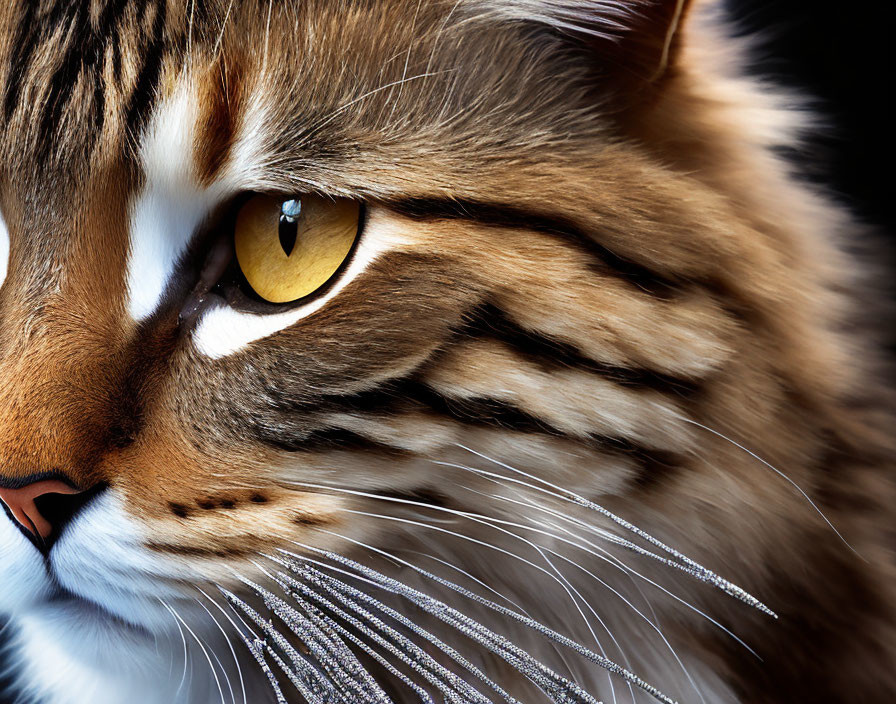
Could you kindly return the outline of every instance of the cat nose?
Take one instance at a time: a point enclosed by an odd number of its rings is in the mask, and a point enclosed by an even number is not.
[[[66,525],[101,491],[102,487],[97,486],[87,490],[80,490],[63,481],[56,479],[47,479],[29,483],[21,487],[11,488],[0,487],[0,499],[29,538],[41,549],[46,551],[61,534]]]

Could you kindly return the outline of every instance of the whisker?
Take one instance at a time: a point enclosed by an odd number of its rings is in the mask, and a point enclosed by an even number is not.
[[[570,501],[600,514],[675,558],[691,569],[694,576],[713,585],[732,596],[775,618],[776,614],[761,602],[741,588],[706,568],[619,516],[599,505],[571,491],[506,464],[462,445],[456,443],[457,446],[485,460],[528,478],[558,491]]]
[[[506,639],[448,605],[346,557],[301,543],[296,543],[301,547],[358,572],[386,590],[404,597],[432,615],[455,628],[514,666],[520,672],[524,674],[551,696],[572,697],[574,701],[595,702],[593,698],[573,683],[557,674]],[[508,617],[534,630],[549,639],[571,649],[592,662],[626,679],[666,704],[673,704],[672,700],[657,689],[626,669],[527,616],[502,606],[449,581],[411,564],[383,550],[352,540],[356,544],[383,555],[390,556],[425,577],[495,612]],[[309,558],[292,555],[304,561]]]
[[[355,645],[383,666],[388,671],[418,694],[422,693],[424,702],[432,700],[423,689],[400,671],[372,647],[365,643],[346,628],[334,620],[325,617],[321,611],[302,598],[289,591],[280,579],[270,574],[271,579],[283,588],[285,593],[295,600],[316,623],[325,624],[337,634]],[[341,615],[347,620],[352,621],[341,610],[326,599],[322,599],[322,602],[332,607],[337,615]],[[375,634],[358,621],[358,628],[366,635],[375,638]],[[388,643],[384,643],[389,652],[395,652],[394,647],[390,648]],[[263,594],[276,598],[271,593],[264,590]]]
[[[581,600],[607,633],[617,648],[622,657],[627,669],[631,670],[631,664],[626,654],[609,628],[604,621],[578,589],[574,586],[546,555],[543,549],[530,541],[526,541],[538,552],[562,582],[563,587],[588,628],[602,656],[608,657],[600,641],[595,634],[589,621],[577,602],[576,597]],[[615,690],[611,673],[607,672],[611,693],[614,704],[617,702]],[[626,682],[632,697],[634,702],[634,694],[630,682]]]
[[[316,560],[281,550],[285,554],[304,562],[309,562],[370,584],[376,587],[402,596],[437,618],[486,648],[503,659],[537,686],[555,702],[574,703],[599,704],[593,697],[573,683],[561,677],[542,664],[537,662],[526,653],[472,619],[462,616],[463,622],[457,623],[450,614],[456,611],[445,604],[420,593],[405,585],[397,584],[409,591],[431,601],[436,606],[429,608],[415,601],[409,594],[402,591],[395,591],[381,583]],[[381,610],[388,609],[386,605],[367,594],[359,593],[359,597]],[[304,573],[302,565],[291,565],[290,569],[300,574]],[[498,686],[492,680],[486,682],[495,690]]]
[[[226,633],[223,627],[217,619],[208,608],[197,599],[197,603],[206,611],[221,633],[230,651],[237,670],[242,694],[243,704],[247,704],[247,696],[241,666],[232,644],[230,638]],[[231,688],[231,692],[234,703],[236,703],[236,699],[234,691],[228,679],[228,684]],[[199,591],[208,598],[200,589]],[[224,670],[222,665],[222,671]]]
[[[244,633],[226,611],[215,601],[200,589],[203,594],[224,614],[263,672],[268,680],[277,700],[278,704],[287,704],[277,679],[264,657],[266,651],[275,657],[275,661],[285,672],[289,669],[276,655],[270,647],[245,621],[230,601],[224,601],[252,638],[251,639]],[[319,704],[309,698],[309,704]],[[221,586],[215,585],[220,590]]]
[[[546,532],[537,528],[477,513],[458,510],[404,498],[341,488],[334,486],[292,481],[285,483],[310,488],[325,489],[330,491],[395,503],[420,507],[434,511],[447,513],[477,522],[488,521],[494,523],[527,529],[544,534],[552,538],[565,540],[557,536]],[[609,541],[643,555],[648,556],[663,563],[691,573],[681,565],[642,548],[629,541],[590,524],[582,524]],[[481,471],[460,465],[450,465],[478,473]],[[602,548],[596,548],[610,556],[608,552]],[[503,475],[492,474],[497,478]],[[569,543],[578,547],[576,543]],[[464,487],[471,491],[470,487]]]
[[[705,699],[697,684],[671,644],[658,626],[648,618],[627,599],[609,585],[603,584],[625,601],[627,605],[641,617],[649,626],[653,628],[672,654],[677,663],[696,692],[700,699],[705,704]],[[572,560],[568,557],[562,554],[548,548],[544,548],[548,552],[578,568],[591,577],[599,582],[603,583],[603,580],[582,565]]]
[[[303,577],[306,582],[324,589],[343,604],[363,617],[368,625],[351,616],[334,603],[283,572],[271,577],[286,593],[308,608],[315,608],[294,593],[293,588],[316,601],[408,665],[445,695],[454,701],[457,697],[456,688],[464,689],[467,696],[478,702],[487,704],[488,700],[466,683],[459,680],[456,675],[437,663],[432,657],[411,641],[354,602],[335,591],[322,581],[326,579],[326,575],[313,575],[310,567]],[[423,695],[426,701],[432,700],[421,687],[413,683],[372,648],[361,641],[340,624],[333,622],[335,628],[389,669],[391,673]],[[371,625],[391,637],[393,642],[388,641],[371,629]],[[289,567],[287,563],[274,556],[265,556],[281,565]],[[450,686],[431,672],[451,681]]]
[[[609,552],[582,536],[575,535],[566,529],[559,526],[552,526],[584,542],[588,547],[533,526],[524,527],[532,531],[543,534],[575,547],[598,559],[608,563],[630,576],[635,576],[653,586],[704,618],[727,634],[757,658],[762,659],[754,649],[730,630],[701,610],[623,562]],[[647,554],[663,563],[681,568],[681,566],[647,551],[643,552],[638,548],[638,554]],[[615,593],[619,593],[595,575],[597,581]],[[579,524],[577,520],[559,515],[559,517]],[[495,498],[507,498],[491,495],[486,495]],[[474,491],[468,487],[463,488]],[[589,524],[583,524],[586,528]]]
[[[226,685],[227,685],[230,695],[231,704],[236,704],[236,696],[227,671],[212,645],[209,643],[208,645],[210,653],[221,670]],[[222,698],[222,704],[224,704],[223,697]]]
[[[350,650],[332,631],[330,624],[325,621],[319,622],[303,614],[259,585],[245,578],[240,579],[262,597],[266,606],[295,634],[300,637],[336,687],[351,701],[375,702],[385,703],[391,701]],[[294,650],[270,623],[262,619],[257,622],[277,643],[278,647]],[[245,611],[249,607],[231,592],[223,590],[224,595]],[[252,612],[246,611],[253,619]]]
[[[488,591],[497,596],[516,609],[531,619],[532,615],[521,605],[493,587],[456,565],[448,561],[442,559],[430,554],[413,551],[407,551],[435,561],[449,568],[458,572]],[[551,641],[550,646],[555,653],[566,666],[569,673],[573,672],[565,654]]]
[[[264,656],[265,651],[272,655],[280,668],[289,675],[291,671],[276,655],[264,640],[258,639],[251,641],[247,638],[243,637],[244,642],[268,680],[277,700],[278,704],[288,704],[286,699],[282,692],[279,682],[266,660]],[[308,696],[297,686],[298,689],[310,704],[318,704],[318,700],[314,697]]]
[[[163,606],[178,620],[198,644],[207,661],[219,692],[222,704],[226,703],[222,687],[216,670],[209,654],[202,641],[197,635],[177,612],[174,608],[162,601]]]
[[[396,503],[420,506],[436,511],[447,512],[499,530],[493,523],[518,527],[538,533],[580,549],[595,557],[611,564],[652,585],[704,618],[727,634],[756,657],[761,659],[753,649],[734,633],[704,612],[624,563],[603,548],[580,536],[576,537],[595,549],[590,549],[576,542],[535,527],[473,513],[465,512],[406,499],[357,491],[330,486],[301,482],[286,482],[294,485],[323,489]],[[424,524],[379,514],[373,514],[347,509],[347,512],[388,520],[407,522],[429,529],[447,533],[465,540],[506,554],[544,572],[545,570],[517,555],[485,542],[428,523]],[[619,544],[639,554],[649,556],[663,564],[673,566],[691,575],[696,576],[684,566],[657,555],[617,536],[612,542]],[[603,537],[603,531],[597,527],[593,529]],[[321,531],[345,538],[322,528]]]
[[[177,700],[186,682],[187,670],[187,662],[188,658],[186,638],[182,628],[178,620],[174,618],[174,614],[168,606],[162,599],[158,599],[162,605],[172,616],[179,632],[183,646],[183,661],[184,663],[182,676],[174,697]]]
[[[263,652],[267,651],[303,697],[310,702],[340,700],[332,681],[325,676],[303,656],[275,629],[270,621],[266,620],[244,601],[231,592],[219,586],[218,588],[232,606],[238,608],[266,634],[288,658],[292,666],[288,665],[280,658],[266,640],[256,637],[252,651],[263,660]],[[270,670],[269,679],[276,679]],[[299,668],[297,673],[292,667]]]
[[[495,525],[491,525],[491,521],[523,528],[527,527],[512,522],[481,516],[466,512],[455,512],[476,522],[488,525],[492,528],[523,542],[535,550],[549,566],[556,576],[551,575],[545,570],[541,570],[556,581],[567,595],[588,629],[598,648],[602,657],[607,658],[606,653],[589,620],[577,601],[576,596],[583,601],[620,650],[625,659],[624,653],[615,638],[601,618],[582,595],[569,582],[561,572],[535,543],[517,534]],[[610,674],[608,671],[609,684],[614,704],[616,700],[615,688]],[[528,560],[523,560],[531,566],[536,566]]]
[[[598,648],[602,657],[607,659],[606,653],[599,639],[595,633],[587,617],[582,610],[573,592],[583,601],[602,626],[607,632],[625,658],[625,655],[615,638],[607,627],[602,619],[578,591],[568,581],[565,577],[554,565],[551,561],[537,545],[521,536],[499,527],[491,525],[493,529],[497,530],[525,543],[539,553],[549,566],[556,576],[552,575],[550,572],[519,556],[491,545],[491,547],[516,558],[519,559],[528,565],[538,569],[558,583],[567,595],[588,629]],[[615,688],[611,679],[610,681],[610,688],[614,703],[616,702]],[[486,523],[464,512],[459,512],[480,523]],[[457,533],[446,531],[458,537],[464,537]],[[395,519],[403,522],[406,519]],[[379,516],[383,518],[390,518],[383,516]],[[608,671],[608,677],[611,675]],[[481,541],[473,541],[478,543]]]
[[[678,416],[680,420],[684,421],[702,429],[726,441],[746,453],[771,470],[786,481],[798,491],[844,544],[861,559],[866,559],[854,549],[805,491],[785,473],[746,447],[731,438],[716,430],[684,416]]]
[[[659,626],[658,618],[649,601],[644,598],[651,611],[654,619],[648,617],[620,592],[581,564],[564,555],[549,548],[544,548],[549,552],[566,561],[581,570],[617,596],[646,623],[655,631],[672,654],[676,661],[704,704],[705,700],[701,691],[675,650]],[[621,569],[625,575],[631,577],[630,570],[623,565],[612,565]],[[562,526],[551,526],[573,536],[572,532]],[[555,514],[559,518],[566,518],[560,514]],[[554,511],[544,510],[553,515]],[[632,578],[632,584],[638,585]],[[502,497],[494,496],[494,498],[506,498]],[[534,508],[538,506],[533,504]]]
[[[227,620],[237,633],[241,640],[245,641],[246,637],[237,624],[230,615],[221,605],[202,589],[197,586],[196,588]],[[235,660],[242,690],[244,704],[247,704],[247,695],[241,667],[229,638],[228,637],[227,641]],[[243,627],[257,639],[257,635],[252,628],[248,626],[238,613],[234,612],[234,614],[239,620]],[[233,608],[228,603],[228,608]]]
[[[334,624],[334,628],[336,628],[344,638],[355,645],[363,651],[394,677],[400,681],[416,693],[420,700],[426,704],[434,704],[431,696],[419,685],[402,672],[372,647],[365,643],[346,628],[338,624]],[[363,633],[366,629],[362,626],[359,626]]]
[[[348,585],[307,565],[303,568],[302,575],[304,579],[321,587],[346,606],[366,618],[368,623],[372,623],[395,638],[412,653],[413,657],[438,673],[452,681],[453,687],[463,689],[478,700],[485,699],[482,695],[434,660],[430,655],[400,633],[387,625],[364,609],[358,602],[365,603],[375,608],[412,632],[434,645],[458,664],[494,690],[506,701],[512,704],[520,704],[452,647],[395,610],[370,596],[353,588]],[[287,583],[317,599],[324,599],[289,576],[281,573]],[[268,554],[269,559],[294,571],[294,565],[287,561]],[[298,557],[287,551],[280,551],[292,557]]]

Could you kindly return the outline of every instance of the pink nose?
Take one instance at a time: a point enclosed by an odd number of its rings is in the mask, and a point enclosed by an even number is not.
[[[0,488],[0,498],[21,526],[34,536],[46,540],[53,533],[53,526],[38,510],[35,500],[48,494],[59,494],[72,495],[81,493],[80,491],[59,480],[44,480],[32,483],[17,489]]]

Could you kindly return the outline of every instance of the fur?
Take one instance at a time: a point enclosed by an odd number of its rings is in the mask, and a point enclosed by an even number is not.
[[[440,574],[495,590],[533,617],[625,665],[680,702],[883,702],[896,696],[894,594],[892,396],[863,302],[876,298],[864,264],[848,252],[864,229],[826,195],[797,180],[779,154],[809,123],[788,96],[744,76],[739,52],[713,2],[544,0],[399,0],[20,2],[0,8],[0,210],[9,234],[8,268],[0,290],[0,486],[12,487],[52,471],[79,488],[106,487],[67,527],[44,561],[11,521],[0,515],[0,609],[11,619],[8,658],[20,693],[53,704],[240,700],[239,679],[253,703],[273,699],[216,587],[247,593],[235,573],[264,582],[263,555],[305,544],[350,555],[466,611],[606,701],[647,700],[601,669],[568,659],[534,634],[429,583],[362,546],[388,551]],[[365,225],[355,256],[325,296],[293,308],[251,306],[231,283],[201,289],[212,249],[229,243],[227,227],[242,193],[349,197],[365,203]],[[608,544],[585,551],[559,539],[585,511],[512,480],[526,473],[602,504],[763,599],[779,617],[772,619],[682,574]],[[522,702],[541,700],[533,686],[488,653],[474,653],[479,665]],[[438,635],[465,653],[470,642],[442,627]]]

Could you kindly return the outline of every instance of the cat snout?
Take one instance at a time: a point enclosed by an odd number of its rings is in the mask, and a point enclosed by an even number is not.
[[[13,483],[0,476],[0,498],[9,515],[18,525],[29,539],[42,551],[47,551],[58,538],[66,526],[103,488],[99,485],[86,490],[77,488],[61,478],[42,479],[29,482],[20,481]]]

